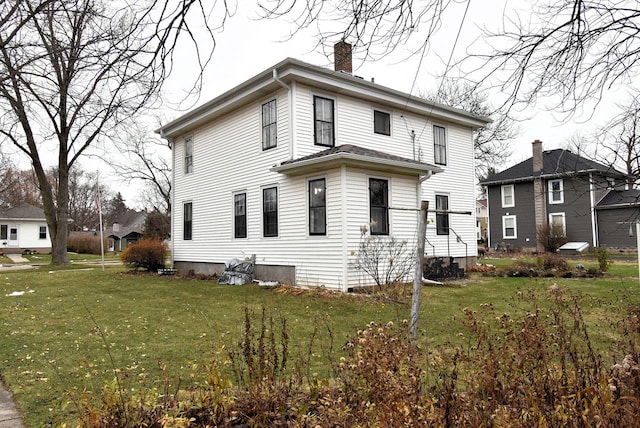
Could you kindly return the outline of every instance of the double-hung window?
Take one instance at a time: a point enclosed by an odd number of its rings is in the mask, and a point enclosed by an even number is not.
[[[187,137],[184,141],[185,145],[184,150],[184,170],[185,174],[193,173],[193,141],[192,137]]]
[[[510,207],[515,207],[514,184],[509,185],[505,185],[501,186],[501,199],[503,208]]]
[[[266,150],[277,146],[277,105],[275,99],[263,104],[262,105],[262,149]]]
[[[188,202],[189,203],[184,203],[183,208],[183,240],[192,240],[192,226],[193,226],[192,222],[193,218],[192,203]]]
[[[564,202],[563,179],[556,179],[548,181],[549,195],[549,204],[560,204]]]
[[[334,100],[318,96],[314,96],[314,131],[315,145],[334,147],[335,142]]]
[[[45,226],[39,226],[39,239],[46,239],[47,237],[47,227]]]
[[[274,237],[278,236],[278,202],[277,187],[272,187],[263,189],[263,237]]]
[[[566,232],[565,213],[549,213],[549,221],[551,232],[553,237],[566,237]]]
[[[436,203],[436,229],[437,235],[449,235],[449,213],[447,212],[449,209],[449,199],[447,195],[435,195]]]
[[[515,215],[507,215],[502,217],[503,239],[517,239],[517,223]]]
[[[371,178],[370,177],[369,182],[370,220],[371,218],[370,231],[371,235],[389,235],[389,215],[388,192],[388,180]]]
[[[310,180],[309,183],[309,235],[326,235],[326,181],[323,177],[322,179]]]
[[[445,128],[441,126],[435,125],[433,127],[434,153],[434,160],[435,164],[443,165],[447,165],[447,153],[446,132]]]
[[[0,239],[4,240],[8,239],[8,225],[4,224],[2,225],[0,225]]]
[[[247,226],[246,203],[246,193],[239,193],[234,195],[234,238],[247,238]]]
[[[391,134],[391,119],[390,114],[382,111],[374,110],[374,133],[379,134],[390,136]]]

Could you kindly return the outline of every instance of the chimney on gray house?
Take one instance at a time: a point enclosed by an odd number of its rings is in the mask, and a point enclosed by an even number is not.
[[[542,142],[539,140],[535,140],[532,144],[532,162],[533,164],[532,171],[534,178],[534,212],[536,228],[536,250],[540,253],[545,252],[545,247],[537,235],[538,230],[544,231],[547,220],[545,189],[544,183],[540,176],[543,170],[543,157]]]
[[[342,40],[334,44],[334,67],[335,71],[341,71],[346,72],[352,74],[352,45]]]
[[[543,156],[542,143],[540,140],[536,140],[532,143],[532,147],[533,157],[532,156],[533,164],[533,173],[539,173],[543,168]]]

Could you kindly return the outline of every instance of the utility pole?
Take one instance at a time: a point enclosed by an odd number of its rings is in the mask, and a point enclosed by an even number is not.
[[[417,338],[419,313],[421,297],[423,271],[426,234],[427,213],[429,204],[428,201],[422,201],[419,213],[416,255],[416,262],[412,300],[410,328],[411,338],[411,343],[414,344]]]

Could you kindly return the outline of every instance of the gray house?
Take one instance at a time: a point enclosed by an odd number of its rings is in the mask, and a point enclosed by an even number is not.
[[[532,143],[533,157],[484,180],[480,184],[486,187],[489,218],[489,244],[493,249],[501,246],[530,250],[544,251],[544,247],[537,240],[537,230],[547,227],[570,242],[585,242],[592,246],[604,246],[620,248],[635,247],[635,237],[629,236],[629,222],[637,221],[640,213],[639,190],[626,190],[626,175],[612,168],[562,149],[542,151],[542,142],[537,140]]]

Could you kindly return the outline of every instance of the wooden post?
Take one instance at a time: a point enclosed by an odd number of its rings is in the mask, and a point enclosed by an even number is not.
[[[425,242],[427,214],[429,203],[428,201],[422,201],[419,213],[416,252],[416,262],[412,302],[410,327],[411,341],[414,345],[417,338],[419,313],[421,297]]]

